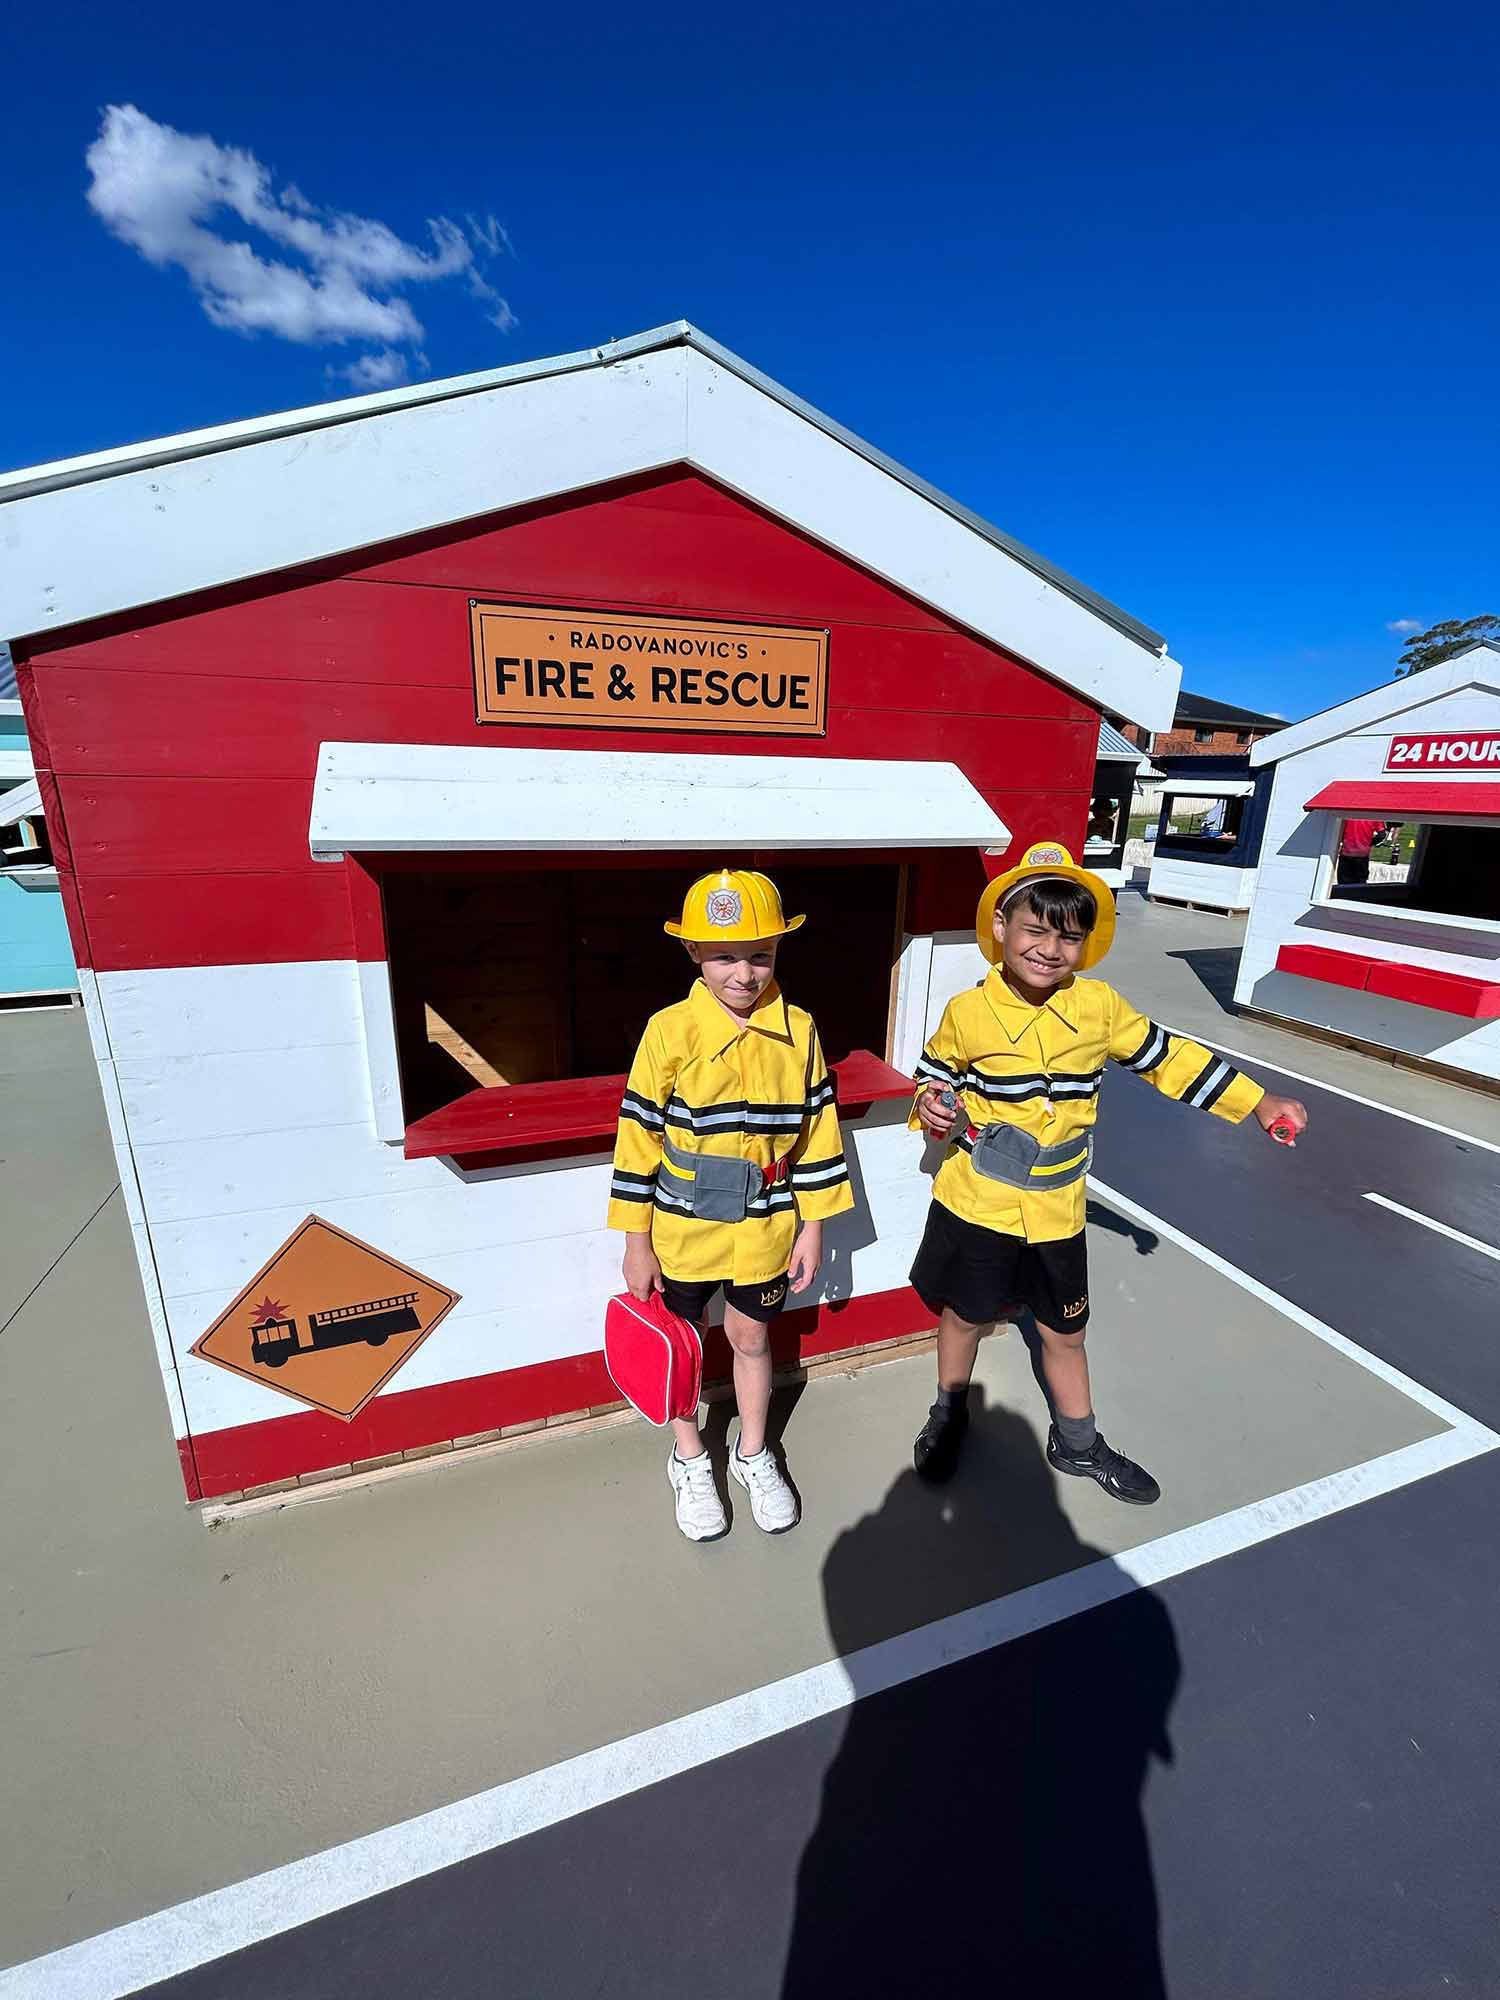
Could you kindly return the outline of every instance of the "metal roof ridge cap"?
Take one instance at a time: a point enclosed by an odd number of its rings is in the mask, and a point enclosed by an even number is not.
[[[692,325],[684,323],[683,342],[775,400],[986,539],[1147,650],[1164,657],[1168,646],[1166,638],[1055,564],[942,491]]]
[[[696,345],[692,326],[680,320],[600,346],[373,393],[193,430],[0,473],[0,504],[63,487],[78,485],[256,443],[260,443],[499,388],[602,366],[680,345]]]

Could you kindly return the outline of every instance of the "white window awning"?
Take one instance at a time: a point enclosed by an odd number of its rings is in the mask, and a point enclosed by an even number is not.
[[[0,794],[0,826],[13,826],[22,819],[40,815],[43,811],[38,782],[32,779]]]
[[[585,751],[331,742],[320,746],[310,825],[310,848],[315,858],[347,852],[796,849],[1006,848],[1011,831],[953,763]]]
[[[1179,779],[1168,776],[1163,783],[1163,794],[1177,797],[1196,797],[1213,798],[1250,796],[1255,790],[1254,780],[1245,779]]]
[[[29,780],[34,776],[34,763],[28,747],[0,749],[0,781]]]

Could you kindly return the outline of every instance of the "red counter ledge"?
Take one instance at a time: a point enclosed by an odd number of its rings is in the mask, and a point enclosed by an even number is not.
[[[408,1158],[453,1157],[470,1162],[480,1157],[536,1158],[603,1149],[612,1144],[626,1076],[620,1075],[478,1089],[407,1126],[403,1151]],[[915,1087],[912,1080],[867,1050],[857,1050],[832,1066],[842,1115],[858,1113],[878,1102],[909,1098]]]

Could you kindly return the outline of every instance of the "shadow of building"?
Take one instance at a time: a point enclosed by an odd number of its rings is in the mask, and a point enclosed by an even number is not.
[[[782,1999],[957,1993],[1034,2000],[1064,1984],[1097,1986],[1118,2000],[1159,2000],[1166,1992],[1159,1951],[1157,1898],[1140,1797],[1153,1759],[1171,1762],[1168,1720],[1181,1672],[1171,1621],[1158,1597],[1138,1588],[912,1681],[888,1687],[889,1663],[867,1649],[890,1636],[1025,1588],[1109,1559],[1079,1539],[1057,1503],[1053,1476],[1030,1429],[1016,1415],[984,1408],[977,1386],[965,1462],[950,1487],[930,1489],[905,1470],[877,1509],[842,1534],[822,1571],[828,1625],[859,1696],[825,1778],[818,1821],[802,1856]]]

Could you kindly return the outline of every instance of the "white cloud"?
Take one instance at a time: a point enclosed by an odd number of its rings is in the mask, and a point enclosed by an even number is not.
[[[132,105],[107,106],[99,134],[87,152],[89,204],[111,232],[158,268],[176,266],[186,273],[207,317],[220,327],[313,345],[376,344],[376,350],[338,371],[362,388],[385,386],[405,378],[411,359],[397,350],[416,347],[424,327],[401,292],[408,287],[460,278],[501,331],[517,323],[508,304],[483,274],[479,261],[509,248],[503,227],[491,216],[465,230],[445,216],[429,220],[430,248],[408,243],[379,220],[318,207],[291,184],[275,189],[270,171],[250,152],[160,124]],[[291,256],[266,257],[234,229],[236,222]]]
[[[404,383],[409,377],[410,361],[408,356],[393,348],[388,347],[361,355],[350,364],[326,370],[330,377],[346,380],[359,390],[367,392]]]
[[[1411,619],[1397,619],[1386,623],[1387,632],[1403,636],[1417,633],[1423,629],[1419,621]]]

